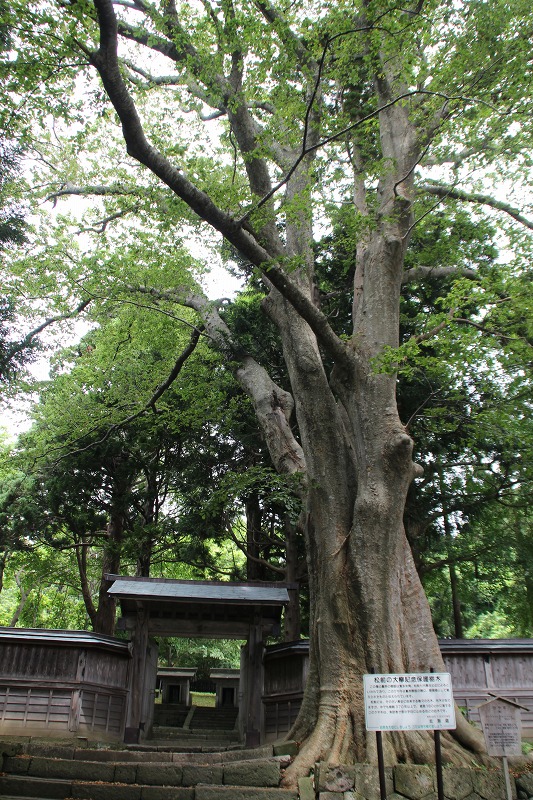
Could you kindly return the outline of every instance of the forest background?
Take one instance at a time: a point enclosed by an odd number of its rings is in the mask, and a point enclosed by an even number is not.
[[[330,464],[331,484],[346,485],[331,502],[330,528],[335,529],[332,563],[358,530],[364,472],[375,470],[368,442],[383,437],[380,459],[393,441],[395,474],[406,473],[387,513],[375,506],[382,530],[404,530],[440,636],[497,637],[533,635],[533,539],[531,525],[531,85],[527,34],[532,11],[519,3],[422,4],[410,10],[387,4],[279,4],[96,2],[0,3],[2,70],[0,234],[3,294],[0,309],[0,368],[4,403],[27,406],[32,426],[13,442],[6,434],[2,444],[0,500],[0,625],[87,628],[112,634],[115,613],[104,574],[296,582],[282,632],[287,641],[312,634],[319,593],[312,532],[322,525],[320,477]],[[239,279],[238,293],[215,299],[202,289],[210,273],[222,270]],[[235,651],[213,642],[197,656],[234,664]],[[44,354],[52,360],[49,379],[32,378],[31,365]],[[61,338],[83,322],[85,335],[64,347]],[[417,467],[403,466],[403,450],[412,439]],[[192,646],[184,656],[177,645],[164,656],[178,664]],[[376,572],[389,569],[379,544]],[[398,420],[389,423],[392,396]]]

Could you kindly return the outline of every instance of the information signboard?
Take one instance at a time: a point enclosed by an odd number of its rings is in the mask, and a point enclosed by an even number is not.
[[[366,728],[370,731],[416,730],[445,730],[456,729],[455,712],[450,673],[430,673],[428,674],[378,674],[364,675],[364,689]]]
[[[478,706],[478,710],[489,756],[509,757],[522,755],[521,742],[521,711],[519,706],[504,699],[496,698]]]

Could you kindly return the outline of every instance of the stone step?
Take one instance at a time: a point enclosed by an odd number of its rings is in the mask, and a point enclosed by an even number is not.
[[[10,796],[4,795],[2,795],[2,800],[49,800],[49,798],[33,797],[25,797],[9,795]]]
[[[220,750],[212,749],[201,749],[194,750],[169,746],[137,745],[131,745],[128,751],[139,759],[146,754],[150,754],[151,760],[157,760],[157,754],[164,756],[163,760],[171,760],[177,763],[214,763],[218,761],[225,762],[262,758],[269,758],[274,755],[279,756],[296,754],[295,744],[290,742],[288,746],[276,745],[266,745],[253,749],[245,749],[241,747]],[[98,760],[113,760],[103,757]]]
[[[238,709],[234,708],[212,708],[196,707],[190,721],[189,726],[191,731],[198,730],[208,730],[212,731],[221,730],[233,731],[237,722],[238,714]]]
[[[11,798],[18,800],[89,800],[298,800],[298,792],[272,787],[244,787],[236,785],[198,785],[194,787],[171,787],[167,786],[107,784],[21,776],[0,776],[0,796],[4,800]]]
[[[242,749],[242,744],[237,740],[207,737],[195,737],[194,739],[186,736],[177,736],[168,735],[152,740],[158,749],[173,749],[185,751],[189,749],[193,752],[197,752],[202,750],[211,752],[232,750],[237,749]]]
[[[197,786],[195,793],[194,800],[298,800],[298,792],[279,788],[269,788],[230,786],[226,785],[224,786]]]
[[[198,784],[217,785],[225,784],[256,787],[278,787],[280,782],[281,768],[285,763],[282,758],[251,759],[226,763],[175,763],[166,761],[145,763],[135,762],[90,761],[86,760],[26,756],[9,756],[4,759],[3,770],[10,776],[79,782],[94,782],[135,785],[184,787],[191,787]]]
[[[204,740],[209,738],[222,740],[235,741],[240,741],[239,732],[232,729],[205,729],[201,728],[195,729],[186,729],[176,728],[172,726],[154,726],[153,731],[153,738],[162,738],[166,735],[177,738],[190,738],[191,741],[198,740]]]
[[[179,763],[213,763],[217,761],[225,762],[286,756],[296,756],[298,749],[296,743],[291,741],[274,744],[268,744],[249,749],[239,747],[229,750],[189,751],[176,747],[171,744],[159,745],[153,743],[123,746],[101,745],[94,747],[87,746],[79,747],[69,742],[52,743],[50,739],[45,740],[28,738],[25,742],[10,740],[0,741],[0,751],[4,756],[32,755],[56,758],[96,761],[109,761],[122,762],[173,761]]]
[[[191,787],[159,786],[143,785],[124,785],[113,783],[101,783],[42,778],[22,776],[9,775],[0,777],[0,797],[29,798],[43,800],[117,800],[195,800],[195,789]]]
[[[146,748],[147,751],[156,751],[165,752],[170,751],[178,753],[185,753],[190,752],[196,754],[203,753],[207,754],[211,753],[240,751],[243,747],[239,744],[231,744],[220,742],[215,742],[211,744],[205,741],[203,744],[192,745],[187,741],[182,741],[178,740],[175,742],[171,739],[162,739],[156,741],[156,746]]]
[[[185,744],[190,744],[191,747],[208,745],[212,748],[216,748],[219,744],[223,750],[228,747],[240,745],[241,741],[239,733],[231,731],[214,731],[202,730],[188,731],[177,728],[167,727],[159,727],[153,729],[153,738],[150,740],[146,740],[147,745],[152,741],[162,742],[161,741]]]
[[[193,719],[190,726],[187,730],[194,731],[199,730],[218,731],[226,731],[231,732],[235,730],[235,726],[233,720],[195,720]],[[184,726],[178,726],[167,723],[167,727],[177,727],[180,729]]]
[[[169,713],[161,714],[155,717],[154,718],[153,723],[155,726],[162,725],[182,728],[186,720],[186,715],[180,715]]]
[[[262,758],[270,758],[273,754],[273,746],[266,746],[253,750],[238,749],[226,751],[198,752],[167,750],[138,746],[139,749],[118,750],[106,749],[80,749],[39,744],[26,749],[24,755],[41,756],[45,757],[87,761],[110,762],[138,762],[211,763]]]
[[[0,775],[0,797],[10,796],[17,798],[52,798],[62,800],[71,796],[67,792],[71,792],[72,784],[68,781],[50,781],[45,779],[29,778],[17,775],[6,775]]]

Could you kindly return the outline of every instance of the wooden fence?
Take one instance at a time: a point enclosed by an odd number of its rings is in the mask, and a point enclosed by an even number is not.
[[[129,692],[131,655],[126,641],[79,631],[59,631],[0,628],[0,735],[12,733],[34,735],[49,733],[119,740],[123,738]],[[526,709],[522,714],[523,736],[533,739],[533,640],[441,640],[440,645],[446,668],[451,673],[455,699],[472,722],[479,722],[477,706],[494,694],[513,700]],[[263,714],[264,723],[262,739],[270,742],[286,734],[295,720],[300,707],[308,669],[309,643],[302,641],[267,647],[264,655]]]
[[[42,735],[47,733],[121,740],[123,735],[128,690],[130,656],[127,642],[80,631],[65,631],[0,628],[0,731],[2,735],[11,734]]]

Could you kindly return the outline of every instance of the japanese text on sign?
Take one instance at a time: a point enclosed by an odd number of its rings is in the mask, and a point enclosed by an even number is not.
[[[450,677],[449,673],[432,673],[428,674],[376,674],[364,676],[364,689],[366,728],[370,731],[415,730],[435,730],[456,729],[455,710]]]
[[[514,755],[518,756],[522,754],[521,745],[521,716],[520,709],[509,704],[502,700],[498,699],[486,703],[478,707],[483,731],[489,755],[506,757]]]

